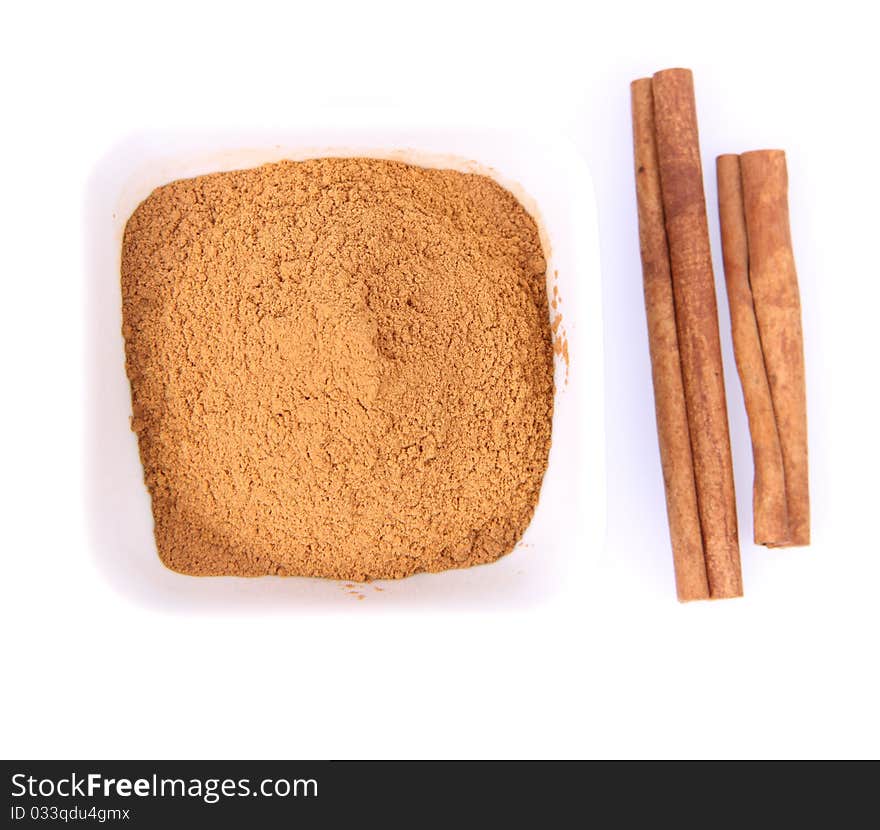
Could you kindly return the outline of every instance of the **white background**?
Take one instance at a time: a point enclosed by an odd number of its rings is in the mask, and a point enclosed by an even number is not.
[[[13,4],[0,29],[0,70],[4,79],[0,224],[3,233],[2,592],[3,685],[0,753],[23,757],[709,756],[877,756],[879,748],[877,651],[880,568],[876,362],[879,324],[876,28],[861,11],[870,4],[740,2],[721,13],[713,3],[609,3],[603,10],[576,3],[261,4],[233,4]],[[108,585],[94,559],[83,505],[85,412],[84,197],[92,167],[121,135],[145,127],[235,123],[269,127],[303,105],[417,108],[444,117],[471,112],[566,132],[592,169],[597,192],[604,297],[608,482],[608,543],[580,598],[521,613],[360,615],[356,602],[349,613],[185,614],[140,606]],[[747,597],[741,601],[681,606],[675,602],[654,425],[635,221],[628,100],[629,80],[677,64],[695,69],[710,221],[718,254],[713,161],[717,153],[780,145],[788,151],[793,229],[805,317],[815,542],[810,549],[769,551],[751,546],[751,461],[743,406],[730,352],[726,299],[719,293]]]

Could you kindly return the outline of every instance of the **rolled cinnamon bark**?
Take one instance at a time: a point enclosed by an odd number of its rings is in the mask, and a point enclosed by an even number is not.
[[[790,533],[787,545],[808,545],[810,540],[810,520],[805,379],[800,299],[791,240],[787,194],[788,182],[785,154],[780,150],[760,150],[740,155],[744,210],[748,236],[750,283],[779,436],[783,461]]]
[[[692,74],[686,69],[669,69],[653,75],[654,110],[659,169],[672,276],[676,321],[699,511],[711,598],[741,596],[742,584],[734,488],[715,293],[701,165]]]
[[[678,599],[684,601],[710,598],[701,532],[676,325],[671,272],[665,226],[656,149],[651,78],[644,78],[631,83],[631,97],[640,248],[657,428]]]
[[[739,155],[727,154],[716,159],[719,211],[724,268],[735,357],[749,423],[754,465],[753,498],[754,538],[755,544],[773,546],[786,544],[789,538],[789,528],[783,459],[749,278],[749,246],[744,212]]]

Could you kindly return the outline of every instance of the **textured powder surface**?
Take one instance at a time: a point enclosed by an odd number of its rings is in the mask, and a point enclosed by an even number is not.
[[[133,402],[132,428],[137,432],[161,561],[176,571],[197,575],[302,575],[354,580],[393,578],[493,561],[511,550],[532,518],[548,458],[554,392],[553,357],[543,255],[536,224],[514,197],[488,177],[358,158],[287,162],[171,183],[154,191],[134,212],[125,229],[122,254],[123,331]]]

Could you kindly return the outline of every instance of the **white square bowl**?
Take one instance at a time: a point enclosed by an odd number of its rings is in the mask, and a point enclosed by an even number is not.
[[[605,496],[601,298],[597,227],[591,178],[583,159],[565,139],[542,132],[407,122],[362,113],[323,115],[283,129],[145,132],[123,139],[100,161],[88,183],[86,221],[90,377],[85,494],[92,541],[98,565],[112,585],[135,601],[158,608],[183,611],[288,610],[373,612],[397,608],[515,610],[577,594],[604,544]],[[550,314],[562,318],[555,337],[565,339],[568,357],[556,356],[556,395],[549,463],[533,520],[513,552],[492,564],[351,588],[337,581],[292,577],[189,577],[167,570],[158,558],[152,531],[152,518],[134,433],[129,430],[130,392],[124,369],[119,272],[123,226],[137,205],[156,187],[176,179],[285,159],[296,160],[330,156],[368,156],[489,174],[516,195],[538,222],[548,262],[548,296],[558,289],[558,308]]]

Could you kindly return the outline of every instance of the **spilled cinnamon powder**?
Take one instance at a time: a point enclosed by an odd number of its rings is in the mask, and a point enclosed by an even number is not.
[[[553,404],[553,352],[543,254],[535,222],[513,196],[488,177],[357,157],[281,163],[175,182],[155,190],[136,210],[126,225],[122,254],[123,329],[133,404],[132,428],[137,432],[161,561],[176,571],[197,575],[304,575],[359,581],[470,566],[495,560],[510,551],[531,520],[547,463]]]

